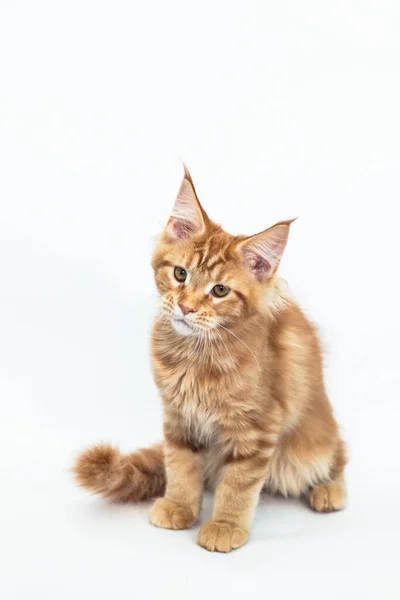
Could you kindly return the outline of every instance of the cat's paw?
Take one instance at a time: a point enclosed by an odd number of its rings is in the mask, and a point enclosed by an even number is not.
[[[249,532],[239,527],[233,527],[226,523],[214,521],[208,521],[203,524],[200,529],[198,539],[198,544],[204,548],[212,552],[215,551],[226,553],[245,544],[249,536]]]
[[[308,494],[308,501],[311,508],[318,512],[331,512],[341,510],[345,508],[346,500],[346,490],[343,482],[331,482],[331,483],[316,485]]]
[[[164,498],[158,498],[154,504],[150,512],[150,522],[157,527],[177,530],[191,527],[197,520],[189,506],[179,504]]]

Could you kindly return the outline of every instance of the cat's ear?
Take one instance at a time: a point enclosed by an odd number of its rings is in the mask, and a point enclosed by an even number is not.
[[[184,176],[176,199],[174,205],[172,213],[166,228],[166,233],[170,239],[183,239],[189,237],[194,234],[201,233],[205,231],[208,220],[208,218],[197,197],[194,185],[188,169],[184,166]]]
[[[294,220],[280,222],[260,233],[250,237],[245,240],[238,245],[238,250],[242,257],[244,263],[251,275],[255,277],[259,281],[272,275],[276,270],[282,257],[287,242],[290,226]]]

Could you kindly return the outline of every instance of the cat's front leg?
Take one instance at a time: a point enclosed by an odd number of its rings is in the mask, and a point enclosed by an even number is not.
[[[158,527],[170,529],[184,529],[190,527],[198,520],[201,504],[203,488],[203,470],[201,453],[195,451],[185,444],[166,437],[164,446],[167,483],[166,491],[164,497],[157,499],[150,512],[150,520],[152,524]]]
[[[248,538],[251,525],[261,489],[267,476],[269,463],[274,452],[279,435],[278,428],[273,431],[261,432],[255,438],[254,431],[248,432],[248,437],[252,438],[251,443],[246,442],[246,436],[234,443],[234,450],[229,456],[223,469],[223,476],[216,489],[215,501],[212,519],[201,526],[198,539],[198,544],[210,551],[228,552],[245,544]]]

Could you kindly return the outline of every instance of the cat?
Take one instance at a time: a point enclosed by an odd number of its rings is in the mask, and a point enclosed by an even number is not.
[[[346,501],[345,479],[346,451],[324,387],[321,350],[316,330],[290,296],[286,283],[276,273],[287,242],[291,221],[280,222],[261,233],[249,237],[230,235],[210,219],[199,202],[191,176],[187,168],[169,220],[160,238],[152,259],[155,281],[161,300],[161,309],[152,329],[152,362],[155,380],[162,398],[164,413],[164,442],[123,456],[112,445],[96,445],[79,455],[73,468],[77,482],[87,489],[117,501],[139,500],[158,497],[151,509],[150,522],[157,527],[173,529],[189,528],[198,522],[204,488],[215,488],[215,498],[212,519],[200,526],[198,544],[210,551],[228,552],[243,545],[247,540],[260,492],[264,490],[285,496],[304,496],[315,511],[328,512],[343,509]]]

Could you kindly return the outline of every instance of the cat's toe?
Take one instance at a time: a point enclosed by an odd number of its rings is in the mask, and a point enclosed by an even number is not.
[[[227,523],[212,521],[208,521],[201,526],[198,538],[198,544],[208,550],[212,552],[214,551],[226,553],[245,544],[249,535],[248,531],[238,527],[233,527]]]
[[[165,498],[159,498],[154,504],[150,513],[150,522],[157,527],[171,529],[183,529],[188,528],[196,522],[196,518],[193,513],[190,507],[176,503]]]
[[[342,482],[333,482],[325,484],[319,484],[308,492],[308,501],[311,508],[318,512],[331,512],[341,510],[345,507],[346,501],[346,490]]]

